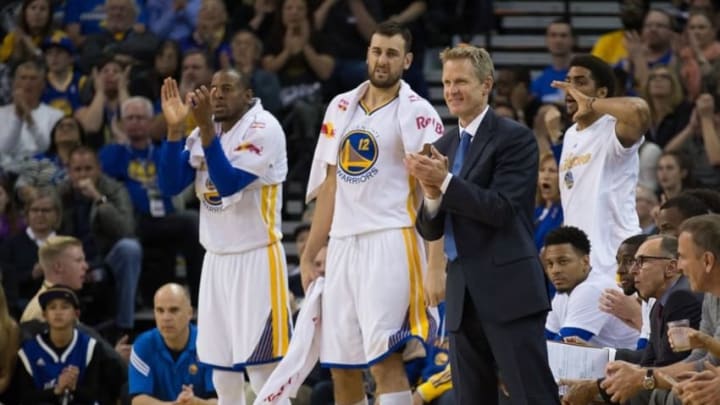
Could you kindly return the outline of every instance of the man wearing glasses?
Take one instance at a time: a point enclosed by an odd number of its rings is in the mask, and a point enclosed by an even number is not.
[[[654,382],[653,372],[648,376],[649,367],[661,367],[683,360],[690,351],[673,351],[668,341],[667,322],[688,319],[691,327],[696,329],[700,323],[703,294],[691,292],[687,278],[678,271],[677,262],[677,240],[674,236],[663,235],[648,238],[638,249],[632,261],[630,272],[634,277],[635,287],[640,295],[646,299],[652,298],[656,300],[650,314],[650,340],[644,350],[617,350],[614,361],[608,365],[608,370],[614,370],[599,385],[593,380],[564,382],[570,387],[564,398],[571,403],[580,403],[579,398],[601,394],[607,401],[611,397],[605,392],[601,392],[599,387],[612,387],[632,381],[637,385],[638,391],[630,403],[648,403],[651,391],[643,388],[643,383],[649,384]]]

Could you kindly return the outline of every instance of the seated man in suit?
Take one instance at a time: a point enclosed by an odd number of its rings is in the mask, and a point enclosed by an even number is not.
[[[604,291],[600,298],[599,309],[619,318],[629,326],[640,331],[640,336],[637,343],[637,350],[643,349],[647,344],[650,333],[649,314],[655,299],[639,296],[635,284],[634,276],[631,270],[635,259],[635,255],[638,249],[647,239],[648,235],[638,234],[624,240],[617,249],[616,260],[617,264],[616,277],[617,282],[622,291],[615,288],[610,288]]]
[[[615,355],[615,360],[622,360],[645,367],[662,367],[683,360],[690,351],[673,351],[668,340],[667,323],[682,319],[688,319],[692,328],[696,329],[700,323],[703,295],[691,291],[686,277],[679,272],[677,266],[677,239],[672,236],[665,235],[651,237],[637,249],[630,272],[634,275],[636,289],[642,297],[656,299],[650,315],[650,341],[644,350],[618,350]],[[580,398],[591,397],[601,393],[595,380],[584,381],[566,381],[571,388],[565,395],[565,399],[574,404],[583,402]],[[648,403],[650,391],[641,391],[632,403]]]
[[[590,243],[586,234],[578,228],[565,226],[552,231],[546,236],[544,256],[545,269],[551,281],[558,291],[552,302],[552,309],[548,316],[546,324],[546,336],[549,340],[585,342],[595,346],[618,348],[635,348],[639,332],[625,324],[622,320],[602,311],[598,307],[599,297],[606,288],[618,288],[613,279],[602,273],[590,270]]]
[[[715,404],[719,401],[714,397],[717,393],[715,379],[707,378],[708,374],[715,375],[716,369],[720,362],[707,343],[706,339],[691,339],[690,344],[693,349],[692,353],[682,361],[658,368],[639,367],[622,361],[610,362],[606,368],[606,377],[601,386],[616,402],[624,402],[636,396],[644,390],[654,390],[648,403],[665,405],[696,404]],[[705,292],[699,330],[705,334],[720,340],[720,260],[720,246],[717,242],[720,238],[720,216],[713,214],[689,218],[679,227],[678,250],[678,270],[688,278],[691,290]],[[703,385],[707,390],[698,391]],[[672,379],[679,381],[678,385]],[[691,402],[689,397],[694,397]]]

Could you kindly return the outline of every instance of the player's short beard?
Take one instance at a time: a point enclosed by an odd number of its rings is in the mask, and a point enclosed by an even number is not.
[[[368,73],[369,79],[372,85],[377,88],[381,88],[385,89],[390,88],[396,85],[401,78],[402,73],[395,75],[388,71],[386,80],[377,80],[374,75],[373,71],[369,70]]]
[[[570,288],[565,288],[559,289],[561,288],[556,288],[556,293],[559,294],[568,294],[573,290]]]
[[[233,111],[226,109],[222,115],[218,115],[217,113],[213,113],[213,121],[216,123],[221,123],[230,121],[235,122],[241,118],[245,110],[237,111]]]

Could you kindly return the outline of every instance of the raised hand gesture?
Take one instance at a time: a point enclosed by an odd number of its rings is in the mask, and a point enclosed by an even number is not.
[[[595,97],[589,97],[576,88],[575,86],[568,82],[555,80],[551,83],[551,87],[560,89],[564,91],[573,99],[574,99],[577,105],[577,110],[573,117],[573,121],[577,121],[579,118],[583,117],[592,112],[592,104],[595,100]]]
[[[204,85],[192,92],[188,93],[190,103],[192,103],[192,112],[199,129],[202,143],[205,147],[209,146],[212,142],[215,136],[212,112],[212,105],[211,101],[215,94],[218,88],[212,88],[212,90],[208,90]]]
[[[163,113],[169,129],[183,125],[190,110],[189,104],[191,92],[186,93],[185,102],[181,98],[176,81],[171,78],[166,78],[161,88],[161,105]]]
[[[543,120],[550,139],[553,144],[558,144],[563,133],[562,130],[561,114],[559,109],[554,105],[549,105],[549,106],[543,117]]]
[[[706,93],[700,95],[697,99],[695,103],[697,112],[700,118],[708,118],[713,117],[715,108],[713,95]]]
[[[97,68],[93,67],[91,74],[92,82],[94,90],[96,95],[100,94],[104,96],[105,90],[105,84],[103,76]]]
[[[628,31],[625,31],[624,34],[623,42],[630,57],[641,55],[644,53],[646,48],[640,34],[637,31],[632,30]]]
[[[198,125],[202,131],[203,127],[211,129],[213,128],[212,113],[212,107],[211,100],[214,95],[216,88],[209,90],[204,85],[197,89],[193,92],[189,93],[189,100],[192,105],[192,113]]]

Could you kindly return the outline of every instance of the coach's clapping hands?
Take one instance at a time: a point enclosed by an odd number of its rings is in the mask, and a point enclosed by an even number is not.
[[[409,174],[415,177],[419,182],[426,198],[436,199],[441,196],[441,192],[440,188],[448,172],[448,158],[440,153],[434,146],[430,146],[429,155],[421,153],[411,153],[406,155],[404,162]]]

